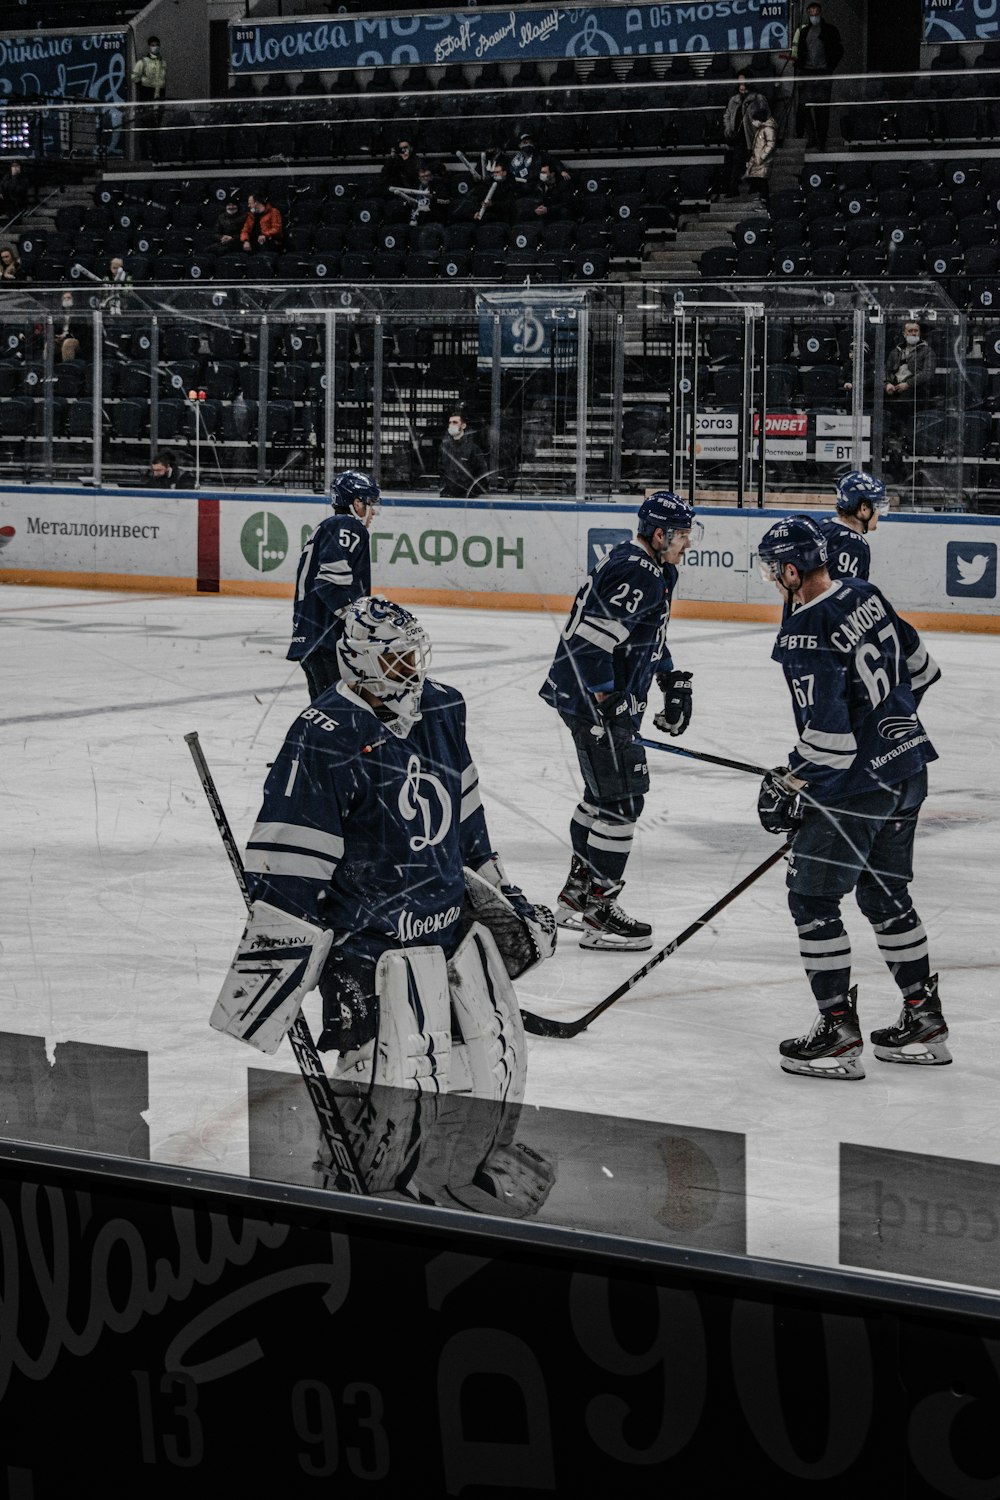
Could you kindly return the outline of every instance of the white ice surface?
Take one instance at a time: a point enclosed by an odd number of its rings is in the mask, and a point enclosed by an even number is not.
[[[253,823],[267,766],[306,695],[301,671],[285,661],[287,602],[6,588],[0,595],[5,692],[0,718],[0,795],[3,811],[0,1031],[117,1045],[148,1051],[153,1160],[246,1172],[246,1066],[293,1069],[284,1050],[270,1061],[209,1030],[206,1021],[243,924],[243,906],[182,736],[196,728],[240,844]],[[827,1266],[838,1264],[838,1148],[841,1141],[1000,1164],[1000,1031],[997,1008],[998,642],[984,635],[935,634],[926,638],[945,675],[921,711],[940,754],[918,832],[914,897],[929,933],[956,1064],[939,1070],[883,1066],[866,1054],[868,1078],[850,1086],[789,1078],[778,1069],[777,1041],[807,1029],[813,1012],[785,902],[782,866],[773,870],[574,1041],[530,1040],[528,1103],[746,1133],[748,1251]],[[580,790],[572,747],[556,716],[536,696],[563,620],[534,614],[421,609],[434,641],[433,674],[463,690],[492,838],[511,874],[533,898],[553,902],[569,863],[568,822]],[[775,848],[755,819],[756,779],[650,751],[652,787],[629,866],[623,904],[653,923],[657,948],[678,933]],[[678,619],[670,627],[675,663],[694,672],[695,716],[683,745],[766,765],[782,762],[794,737],[786,688],[770,656],[772,628]],[[587,1011],[649,956],[581,952],[572,939],[518,987],[523,1006],[566,1019]],[[898,1003],[868,927],[850,900],[845,904],[865,1029],[894,1020]]]

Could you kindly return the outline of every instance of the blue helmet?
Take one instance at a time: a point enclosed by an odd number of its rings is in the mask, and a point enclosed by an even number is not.
[[[838,482],[836,490],[836,510],[841,513],[852,516],[856,515],[860,504],[866,501],[871,507],[873,512],[881,513],[888,508],[888,499],[885,485],[877,478],[862,471],[853,471],[843,476]]]
[[[667,535],[668,542],[675,532],[690,531],[694,523],[695,513],[693,506],[681,497],[669,491],[664,490],[655,492],[646,498],[639,507],[637,534],[648,541],[658,527],[663,528]]]
[[[335,512],[350,512],[354,501],[360,500],[367,506],[376,506],[380,499],[380,488],[369,474],[362,471],[346,471],[336,476],[331,483],[330,498]]]
[[[825,566],[829,557],[826,538],[815,521],[804,515],[791,515],[774,524],[764,535],[757,547],[761,573],[769,581],[779,580],[783,564],[791,563],[804,575]]]

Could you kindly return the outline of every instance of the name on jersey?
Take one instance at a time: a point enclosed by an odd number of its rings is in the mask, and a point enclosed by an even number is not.
[[[850,652],[872,626],[887,617],[887,611],[881,599],[876,595],[861,603],[830,636],[831,642],[835,648],[843,652]]]
[[[400,913],[397,925],[397,936],[400,943],[405,944],[419,938],[443,931],[458,921],[462,913],[462,907],[455,905],[445,910],[430,914],[425,917],[416,917],[408,910]]]

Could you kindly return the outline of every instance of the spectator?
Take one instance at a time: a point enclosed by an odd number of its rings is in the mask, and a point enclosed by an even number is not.
[[[193,487],[190,475],[177,468],[172,450],[162,449],[152,456],[149,467],[149,476],[145,487],[181,490],[188,490]]]
[[[148,40],[146,54],[138,60],[133,68],[131,78],[136,87],[136,102],[144,107],[138,110],[136,123],[139,134],[140,155],[147,160],[158,160],[159,152],[157,134],[163,118],[163,102],[166,96],[167,65],[162,53],[159,38],[152,35]]]
[[[541,156],[530,131],[524,131],[519,135],[517,148],[510,159],[510,175],[517,190],[523,192],[532,191],[540,174]]]
[[[737,80],[737,89],[728,102],[724,112],[723,129],[725,156],[722,193],[726,199],[739,197],[739,185],[745,171],[752,145],[754,133],[752,114],[754,109],[767,108],[768,101],[764,95],[751,88],[751,74],[739,73]]]
[[[17,248],[11,244],[5,244],[0,249],[0,280],[6,283],[17,282],[25,280],[25,274]]]
[[[751,112],[751,120],[754,132],[746,175],[752,190],[759,194],[763,206],[767,206],[769,195],[769,179],[777,142],[777,127],[766,101]]]
[[[509,172],[505,158],[498,158],[488,169],[492,179],[473,217],[477,222],[481,222],[488,217],[495,221],[513,222],[516,213],[517,191]]]
[[[23,174],[22,163],[13,159],[0,177],[0,213],[11,219],[22,211],[27,201],[28,187]]]
[[[797,83],[796,92],[796,135],[805,137],[806,149],[824,150],[826,146],[832,90],[831,76],[843,58],[843,46],[838,28],[823,20],[821,4],[812,3],[807,6],[806,20],[794,33],[791,50]]]
[[[85,356],[84,345],[89,343],[89,319],[74,314],[74,294],[68,288],[62,295],[61,303],[62,311],[61,316],[54,319],[54,341],[62,361],[69,361]]]
[[[132,286],[132,280],[125,268],[121,257],[114,257],[110,260],[108,273],[103,282],[110,287],[102,301],[102,308],[111,315],[118,315],[122,313],[125,295]]]
[[[866,341],[863,346],[864,360],[864,402],[866,410],[870,405],[873,397],[874,379],[873,369],[870,357],[871,351],[870,346]],[[842,383],[844,392],[850,397],[853,391],[854,362],[855,344],[853,338],[849,347],[847,360],[842,364]]]
[[[416,223],[446,223],[450,217],[451,203],[451,193],[447,178],[438,174],[428,162],[422,161],[419,166],[417,187],[430,194],[427,208],[420,211]]]
[[[439,467],[441,478],[440,494],[445,497],[467,497],[482,490],[487,468],[487,460],[468,429],[463,415],[456,411],[449,416],[446,437],[442,440],[439,450]]]
[[[572,218],[573,187],[570,181],[557,170],[557,165],[545,157],[541,164],[536,188],[537,202],[534,211],[535,215],[546,222],[552,222]]]
[[[380,179],[381,189],[387,193],[391,187],[399,187],[415,189],[418,185],[418,166],[412,143],[405,138],[398,141],[393,147],[381,170]]]
[[[219,254],[227,254],[241,250],[241,232],[242,226],[239,196],[234,194],[228,198],[223,209],[216,219],[214,234],[215,248]]]
[[[921,397],[927,397],[927,390],[933,371],[933,358],[931,348],[923,338],[920,323],[915,319],[908,319],[904,325],[901,341],[889,352],[886,361],[886,375],[885,392],[888,397],[916,400],[915,391],[919,384]]]
[[[257,251],[280,252],[284,245],[284,232],[282,215],[279,209],[270,203],[267,193],[259,189],[248,196],[248,212],[240,234],[243,250],[247,252]]]

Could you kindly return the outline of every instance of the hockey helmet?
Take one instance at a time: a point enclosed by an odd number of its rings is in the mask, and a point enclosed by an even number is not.
[[[361,501],[368,507],[378,510],[380,499],[380,489],[371,475],[361,471],[346,471],[335,476],[331,483],[330,492],[330,500],[335,512],[342,513],[351,512],[354,501]]]
[[[650,540],[657,528],[664,528],[668,545],[676,532],[690,532],[695,524],[695,514],[693,506],[676,494],[665,490],[655,492],[646,498],[639,507],[637,534],[646,541]]]
[[[380,715],[391,732],[403,739],[420,716],[419,710],[422,688],[430,662],[431,650],[428,635],[409,611],[381,596],[357,598],[348,608],[344,618],[344,631],[337,640],[336,651],[343,681],[355,691],[365,689],[381,701]]]
[[[845,475],[838,481],[836,489],[836,510],[842,514],[856,516],[861,503],[866,502],[870,505],[873,512],[880,515],[889,509],[889,500],[884,483],[879,479],[862,471],[852,471]]]
[[[780,582],[783,565],[791,563],[803,575],[824,567],[828,559],[827,541],[816,522],[807,516],[787,516],[772,526],[765,534],[758,545],[759,571],[766,582]]]

